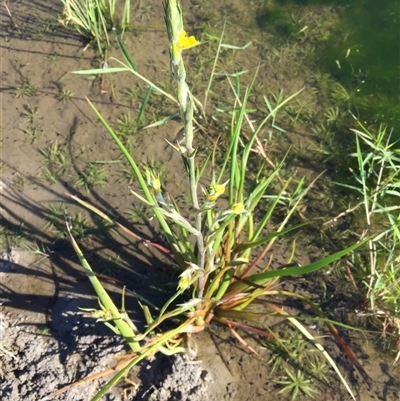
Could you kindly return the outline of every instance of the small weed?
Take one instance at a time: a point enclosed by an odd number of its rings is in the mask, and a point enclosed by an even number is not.
[[[38,244],[36,240],[32,243],[27,245],[26,248],[27,250],[33,254],[37,255],[44,256],[48,257],[54,251],[52,251],[42,243]]]
[[[339,119],[340,113],[339,109],[336,105],[336,107],[332,107],[328,108],[324,114],[324,115],[328,124],[333,124]]]
[[[328,129],[324,123],[320,123],[320,124],[317,125],[317,123],[313,128],[312,126],[311,130],[315,136],[320,137],[322,137],[328,130]]]
[[[267,349],[272,353],[267,363],[272,366],[271,374],[277,371],[282,370],[284,363],[290,360],[290,357],[287,350],[283,348],[281,343],[279,343],[276,339],[272,339],[263,343],[262,348]]]
[[[136,120],[128,113],[126,114],[122,114],[120,118],[118,119],[117,120],[117,128],[116,130],[117,134],[124,136],[132,135],[132,134],[136,133],[137,128],[136,124]]]
[[[335,83],[330,74],[324,73],[318,71],[313,75],[315,86],[311,91],[324,101],[330,101],[331,94],[332,88]]]
[[[53,203],[49,203],[48,209],[45,213],[45,218],[46,222],[44,228],[44,230],[52,233],[56,233],[60,236],[59,234],[65,232],[65,228],[64,217],[68,214],[68,210],[64,203],[59,203],[57,204]]]
[[[128,185],[132,185],[135,180],[136,180],[136,176],[133,170],[128,168],[121,171],[123,175],[119,180],[119,182],[123,180],[124,178],[128,183]]]
[[[52,63],[58,62],[56,61],[59,61],[59,55],[55,54],[51,54],[53,55],[48,55],[43,58]]]
[[[60,101],[65,102],[71,101],[74,95],[74,94],[71,90],[67,89],[62,89],[60,93],[57,95],[57,99]]]
[[[313,151],[312,145],[303,141],[299,142],[296,146],[293,146],[293,149],[296,155],[300,160],[303,159],[307,159],[312,151]]]
[[[55,167],[65,169],[68,163],[66,156],[66,152],[62,146],[58,144],[57,140],[53,142],[53,143],[49,148],[44,150],[42,148],[40,151],[44,156],[45,157],[45,161],[47,166]]]
[[[105,274],[111,276],[115,276],[121,271],[120,262],[120,257],[121,256],[117,255],[114,257],[109,256],[105,262],[103,264],[103,269],[100,270],[100,274]]]
[[[50,334],[50,330],[49,327],[45,326],[46,327],[39,328],[39,333],[37,334],[44,336],[46,336]]]
[[[14,89],[14,93],[16,98],[26,97],[30,97],[34,96],[37,92],[37,89],[31,85],[27,79],[22,79],[19,86],[18,86]]]
[[[79,212],[79,213],[74,216],[71,220],[71,227],[72,225],[71,233],[75,236],[80,239],[82,239],[86,236],[88,231],[91,227],[88,220],[86,216]]]
[[[0,248],[18,248],[24,246],[27,238],[27,234],[24,228],[23,222],[17,228],[13,227],[11,228],[3,226],[0,226]]]
[[[76,145],[73,150],[72,157],[72,159],[76,159],[83,155],[86,151],[86,145],[82,144],[76,144]],[[75,131],[69,131],[73,133]]]
[[[39,174],[39,178],[40,178],[50,183],[51,184],[53,184],[58,183],[64,172],[64,169],[53,170],[50,168],[46,167],[42,167],[42,168]]]
[[[29,138],[31,142],[29,143],[33,144],[35,141],[35,140],[42,136],[44,132],[41,126],[39,125],[33,128],[24,129],[22,130]]]
[[[16,173],[12,181],[12,184],[13,186],[22,188],[26,182],[27,180],[26,176],[21,173],[17,172],[19,173]]]
[[[132,107],[134,103],[138,98],[138,90],[135,86],[131,86],[133,87],[125,89],[122,92],[122,97],[129,102],[130,106]]]
[[[58,29],[59,23],[57,19],[53,18],[44,19],[42,18],[38,18],[37,23],[37,25],[35,31],[32,36],[36,39],[41,40],[47,36],[52,34]]]
[[[143,163],[144,168],[152,171],[155,176],[161,177],[165,180],[167,174],[166,169],[164,163],[158,160],[157,161],[153,160],[151,160],[146,163]]]
[[[141,204],[133,204],[133,209],[128,212],[129,217],[133,222],[144,221],[149,220],[148,215],[149,210],[145,205]]]
[[[132,155],[137,146],[135,142],[131,140],[126,140],[125,142],[124,140],[124,145],[128,152],[128,153]],[[131,136],[130,138],[132,138]]]
[[[108,235],[112,234],[116,234],[115,225],[114,223],[104,219],[97,220],[96,218],[96,231],[98,231],[104,234]]]
[[[101,186],[101,187],[105,186],[107,182],[106,178],[108,174],[107,170],[100,168],[94,163],[89,163],[86,167],[83,172],[80,173],[78,178],[74,184],[78,187],[84,187],[87,192],[90,192],[91,189],[96,186]]]
[[[343,86],[337,82],[335,82],[332,89],[331,94],[332,99],[339,105],[344,104],[346,105],[348,109],[350,109],[354,106],[358,90],[357,88],[351,88],[353,89],[348,90]]]
[[[294,103],[288,105],[287,110],[288,108],[287,114],[293,123],[296,124],[300,120],[304,120],[308,121],[312,118],[314,111],[315,106],[310,99],[304,98],[296,98]]]
[[[32,124],[34,119],[37,114],[37,107],[36,107],[28,104],[23,106],[25,111],[22,114],[22,115],[28,122]]]
[[[329,368],[325,362],[316,357],[315,360],[310,362],[310,371],[315,377],[324,382],[329,383],[329,381],[327,377],[327,375]]]
[[[152,9],[152,6],[145,6],[141,4],[141,2],[140,1],[137,9],[135,12],[136,17],[142,22],[148,18]]]
[[[145,65],[146,65],[147,70],[148,69],[154,69],[152,70],[156,71],[158,70],[157,63],[155,60],[148,60]]]
[[[318,392],[311,387],[311,380],[305,378],[304,374],[301,370],[297,370],[296,375],[291,369],[285,369],[287,376],[282,379],[284,380],[276,381],[276,383],[281,385],[284,387],[277,393],[280,394],[286,392],[291,392],[291,401],[295,400],[299,393],[302,393],[312,398],[313,398],[312,393]]]
[[[72,227],[72,231],[77,238],[82,239],[86,236],[88,231],[91,227],[88,220],[86,216],[81,213],[79,213],[71,217],[69,217],[68,209],[65,204],[61,203],[56,204],[52,203],[49,206],[45,217],[46,223],[44,227],[44,230],[51,233],[56,234],[58,238],[67,238],[67,232],[65,223],[65,219],[68,217],[70,219],[70,223]]]
[[[280,371],[288,364],[293,363],[298,365],[302,365],[304,359],[307,359],[307,341],[305,341],[303,337],[297,335],[297,333],[288,333],[290,334],[281,340],[273,339],[263,342],[262,348],[269,350],[271,352],[271,356],[269,359],[268,364],[272,365],[272,374],[275,370]]]

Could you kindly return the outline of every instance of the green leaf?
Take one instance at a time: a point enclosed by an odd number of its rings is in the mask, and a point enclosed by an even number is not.
[[[270,234],[265,237],[264,237],[257,241],[243,243],[239,244],[233,248],[234,251],[238,253],[248,249],[257,247],[264,244],[268,242],[272,239],[286,234],[299,228],[309,224],[311,224],[307,222],[305,222],[289,228]]]
[[[86,70],[73,71],[72,74],[86,75],[97,74],[106,74],[110,73],[123,72],[130,71],[128,68],[124,67],[108,67],[110,68],[105,68]]]
[[[362,241],[345,249],[334,254],[305,266],[287,268],[255,274],[246,278],[246,280],[258,285],[262,285],[266,282],[273,278],[280,277],[285,277],[290,276],[310,273],[318,270],[330,264],[348,254],[361,246],[371,239],[371,236]],[[234,282],[229,288],[229,292],[234,291],[240,291],[248,287],[250,285],[240,282]]]
[[[135,71],[137,71],[137,70],[129,54],[124,45],[117,34],[115,28],[112,28],[113,32],[116,38],[117,43],[127,62],[131,68]]]

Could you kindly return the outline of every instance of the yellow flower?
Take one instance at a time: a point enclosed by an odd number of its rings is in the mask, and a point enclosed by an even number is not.
[[[153,180],[152,185],[155,191],[160,192],[161,192],[161,186],[160,179],[155,177]]]
[[[180,34],[176,44],[175,45],[181,50],[188,49],[192,47],[196,46],[200,44],[200,42],[196,40],[197,39],[193,36],[188,37],[186,31],[182,30]]]
[[[193,263],[189,263],[189,267],[184,271],[181,273],[180,278],[178,285],[178,289],[183,290],[187,290],[190,286],[198,276],[198,270],[199,270],[198,266]]]
[[[147,183],[150,188],[157,193],[160,192],[161,192],[161,184],[160,179],[156,176],[155,175],[151,169],[146,169],[146,171]]]
[[[236,214],[239,214],[245,211],[244,206],[242,203],[236,203],[231,206],[231,211]]]
[[[206,201],[211,202],[213,202],[218,199],[218,197],[224,194],[225,190],[226,183],[224,184],[214,184],[206,187],[206,191],[204,191],[204,192],[206,196]]]

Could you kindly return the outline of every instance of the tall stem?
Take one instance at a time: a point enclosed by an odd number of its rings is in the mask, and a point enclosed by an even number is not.
[[[170,45],[171,70],[174,78],[177,82],[178,92],[178,100],[180,107],[180,112],[185,134],[185,149],[181,151],[182,155],[185,159],[189,181],[189,185],[192,204],[196,212],[195,227],[201,234],[201,217],[197,192],[197,186],[195,160],[196,151],[193,147],[194,130],[193,129],[193,114],[194,108],[193,99],[186,81],[186,73],[184,63],[182,56],[182,50],[198,44],[194,37],[187,38],[186,33],[183,28],[182,10],[181,12],[179,1],[175,0],[167,0],[164,4],[165,14],[165,18]],[[200,269],[204,270],[204,245],[202,235],[197,235],[196,239],[198,254],[197,264]]]

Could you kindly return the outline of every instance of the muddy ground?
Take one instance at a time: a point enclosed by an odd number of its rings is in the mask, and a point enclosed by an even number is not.
[[[57,20],[63,8],[57,2],[18,0],[1,4],[1,205],[2,251],[0,269],[0,399],[10,401],[37,401],[63,386],[114,366],[127,349],[109,329],[80,311],[79,307],[96,308],[97,302],[71,247],[62,235],[62,220],[65,212],[72,216],[90,261],[95,265],[115,299],[120,299],[122,285],[160,302],[167,297],[167,290],[173,280],[161,255],[122,235],[118,236],[97,229],[98,221],[84,214],[64,193],[69,192],[90,200],[121,222],[132,226],[146,238],[157,239],[154,228],[146,222],[147,212],[140,210],[129,191],[132,184],[126,176],[118,151],[86,102],[87,96],[115,128],[124,117],[136,114],[141,103],[125,95],[132,86],[138,97],[145,92],[139,81],[126,74],[91,80],[72,75],[71,71],[100,67],[93,46],[84,51],[86,44],[74,31],[62,28]],[[169,357],[160,355],[131,371],[128,380],[115,387],[105,400],[201,401],[291,399],[288,394],[280,393],[279,376],[272,368],[273,353],[258,348],[262,359],[256,357],[233,338],[231,334],[218,327],[212,327],[197,338],[199,350],[198,361],[190,361],[185,356]],[[306,98],[313,99],[312,84],[297,70],[288,75],[284,70],[292,63],[284,51],[278,61],[271,51],[266,58],[265,43],[270,36],[259,37],[253,26],[258,7],[257,2],[223,1],[217,5],[199,1],[184,5],[187,26],[193,26],[197,36],[205,39],[204,32],[221,32],[225,18],[230,34],[240,27],[240,38],[233,39],[238,47],[253,41],[247,53],[226,55],[224,68],[254,72],[261,59],[259,90],[281,88],[288,94],[306,86]],[[325,344],[360,400],[399,400],[400,368],[392,365],[393,357],[379,354],[370,338],[359,332],[345,334],[375,386],[369,389],[326,332],[315,331],[325,336]],[[135,61],[138,70],[173,93],[174,87],[168,73],[169,64],[161,2],[147,1],[133,5],[133,32],[126,36],[126,44]],[[170,190],[178,200],[185,198],[172,183],[181,181],[183,170],[179,156],[163,140],[175,140],[181,127],[177,120],[163,127],[143,131],[128,137],[128,143],[137,158],[162,170]],[[315,400],[346,400],[350,398],[333,373],[328,370],[329,384],[315,379]],[[189,69],[198,88],[207,86],[207,75],[199,72],[212,66],[206,55],[215,54],[216,43],[203,44],[210,52],[203,57],[194,50],[190,58],[196,68]],[[52,399],[77,401],[90,399],[109,376],[74,388]],[[90,161],[105,171],[105,186],[95,186],[89,194],[79,182]],[[174,110],[174,106],[154,95],[149,104],[143,125],[156,121]],[[333,286],[334,279],[320,275],[314,283],[294,282],[287,285],[306,291],[324,281]],[[217,134],[211,124],[207,133],[200,133],[199,140],[204,150],[210,149]],[[127,308],[140,325],[141,318],[136,299],[127,295]],[[319,254],[311,240],[299,258],[305,263]],[[288,133],[287,140],[296,144],[300,135],[310,141],[307,131],[300,127]],[[44,160],[51,150],[65,159],[62,166]],[[311,164],[300,168],[310,179],[321,171]],[[339,11],[330,8],[314,12],[334,17]],[[224,102],[216,96],[210,104],[224,108]],[[287,329],[277,323],[274,329],[287,335]],[[282,243],[281,258],[291,248]],[[46,170],[57,179],[46,179]],[[327,213],[333,217],[337,210]]]

